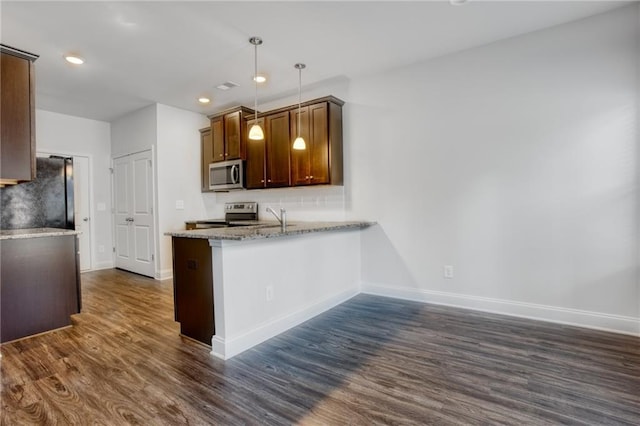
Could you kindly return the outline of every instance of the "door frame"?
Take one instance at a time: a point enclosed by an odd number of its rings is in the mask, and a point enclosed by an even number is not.
[[[153,211],[152,216],[153,225],[152,230],[154,238],[153,244],[154,272],[154,279],[159,279],[159,271],[158,266],[159,262],[158,253],[158,216],[156,186],[156,165],[155,148],[152,146],[151,148],[117,155],[111,157],[110,165],[111,183],[111,225],[113,246],[112,249],[112,262],[115,268],[116,262],[116,248],[117,240],[115,235],[116,231],[115,206],[116,188],[114,177],[114,168],[115,160],[141,153],[149,153],[151,161],[151,182],[152,204]]]
[[[41,157],[54,155],[68,157],[81,157],[88,158],[88,171],[89,187],[88,185],[89,213],[90,217],[89,224],[89,236],[90,240],[89,249],[89,258],[90,268],[81,272],[86,272],[93,271],[94,266],[96,263],[94,246],[94,242],[96,241],[94,222],[96,215],[94,204],[94,193],[93,184],[94,180],[93,171],[93,158],[92,154],[75,152],[61,151],[37,150],[36,153],[36,157],[40,156]]]

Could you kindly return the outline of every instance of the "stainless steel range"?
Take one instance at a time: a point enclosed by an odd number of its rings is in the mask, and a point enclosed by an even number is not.
[[[216,228],[236,226],[246,226],[258,224],[258,206],[257,202],[232,202],[230,203],[225,203],[225,215],[224,219],[217,219],[193,221],[185,221],[186,229],[195,229]]]

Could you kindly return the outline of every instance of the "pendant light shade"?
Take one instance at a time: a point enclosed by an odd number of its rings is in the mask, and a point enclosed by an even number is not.
[[[251,128],[250,127],[248,138],[251,140],[264,140],[264,134],[263,130],[259,125],[257,121],[258,106],[257,99],[258,84],[257,77],[258,73],[257,72],[257,47],[262,44],[262,39],[259,37],[251,37],[249,40],[250,43],[254,45],[254,74],[253,78],[255,83],[255,100],[254,107],[255,117],[255,121]]]
[[[295,150],[306,150],[306,143],[301,136],[301,71],[307,66],[302,63],[298,63],[293,66],[299,71],[299,100],[298,113],[297,134],[297,138],[294,140],[292,148]]]

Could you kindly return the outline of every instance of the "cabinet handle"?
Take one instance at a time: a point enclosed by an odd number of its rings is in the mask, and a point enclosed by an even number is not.
[[[271,179],[268,179],[267,182],[270,183],[271,183]]]
[[[223,154],[226,156],[229,156],[229,154],[227,153]]]
[[[309,176],[310,179],[314,179],[314,176]]]
[[[223,157],[223,156],[222,152],[220,155],[219,153],[219,157]]]
[[[261,181],[261,183],[264,183],[265,182],[263,178]]]
[[[309,176],[305,176],[305,179],[309,179]]]

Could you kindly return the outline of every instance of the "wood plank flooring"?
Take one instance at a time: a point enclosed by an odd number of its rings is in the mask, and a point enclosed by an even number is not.
[[[178,425],[266,425],[483,424],[543,425],[547,424],[640,425],[640,338],[372,296],[362,295],[227,362],[212,358],[207,347],[180,337],[178,324],[173,321],[172,281],[159,282],[114,269],[83,274],[83,312],[73,318],[75,326],[1,346],[2,403],[1,425],[61,424],[66,425]]]

